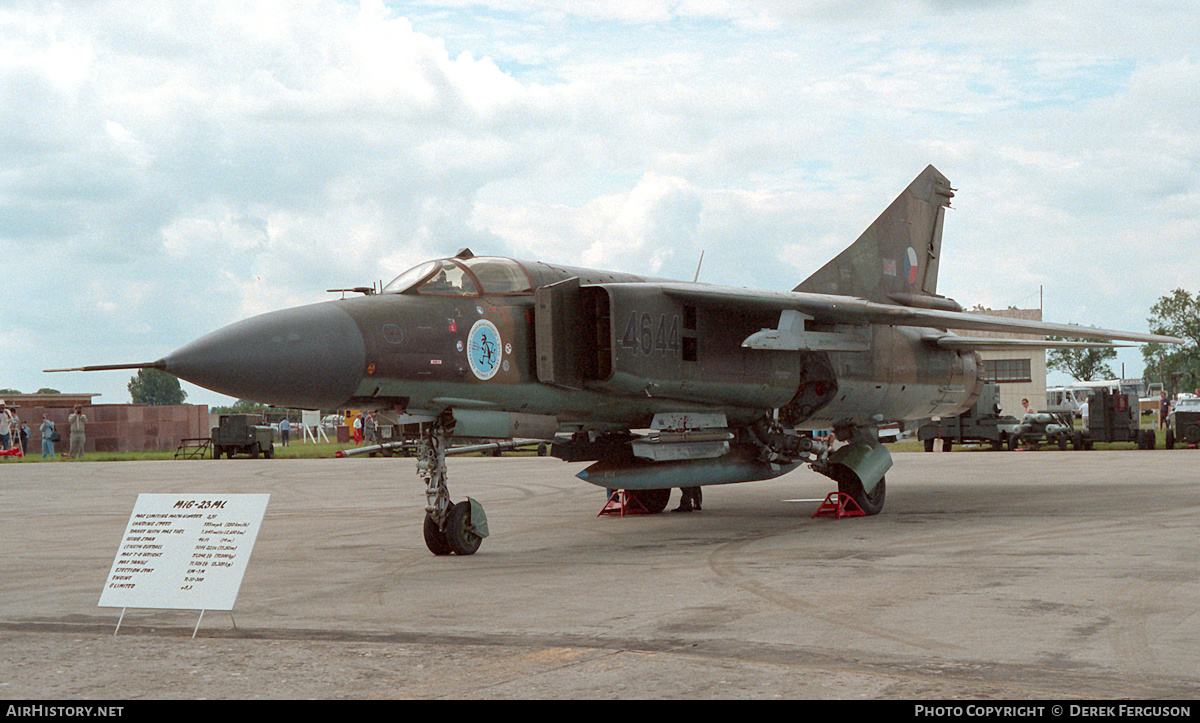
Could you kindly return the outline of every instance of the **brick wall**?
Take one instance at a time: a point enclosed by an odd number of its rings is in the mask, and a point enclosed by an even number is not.
[[[85,452],[113,452],[174,450],[184,438],[208,437],[211,433],[207,405],[185,405],[157,406],[112,404],[114,405],[84,405],[81,411],[87,418]],[[73,410],[64,408],[24,407],[17,411],[21,419],[30,429],[29,454],[41,455],[41,439],[40,426],[44,415],[54,423],[63,440],[55,445],[56,454],[69,450],[69,416]]]

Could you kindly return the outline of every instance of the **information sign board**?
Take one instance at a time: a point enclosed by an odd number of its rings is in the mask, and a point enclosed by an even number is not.
[[[158,608],[232,611],[270,496],[266,494],[139,494],[99,602],[99,607]]]

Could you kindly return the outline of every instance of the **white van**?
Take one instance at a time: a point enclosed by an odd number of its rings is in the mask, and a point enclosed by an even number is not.
[[[1108,389],[1112,394],[1117,394],[1127,391],[1121,380],[1109,380],[1078,382],[1064,386],[1047,388],[1046,397],[1047,401],[1046,412],[1070,412],[1078,416],[1080,412],[1080,407],[1087,401],[1100,389]]]

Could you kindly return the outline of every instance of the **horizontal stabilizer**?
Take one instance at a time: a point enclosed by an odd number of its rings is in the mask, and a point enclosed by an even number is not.
[[[1063,348],[1086,349],[1127,347],[1132,345],[1126,344],[1114,344],[1103,342],[1064,341],[965,337],[948,334],[944,335],[926,337],[926,341],[944,349],[978,351],[1001,351],[1013,349],[1050,349]]]

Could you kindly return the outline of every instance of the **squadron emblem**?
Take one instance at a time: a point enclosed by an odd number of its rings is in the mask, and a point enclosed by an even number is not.
[[[500,370],[502,358],[502,344],[497,327],[491,322],[485,319],[480,319],[474,323],[468,336],[467,343],[467,355],[470,368],[473,374],[480,380],[486,380],[491,378]]]

